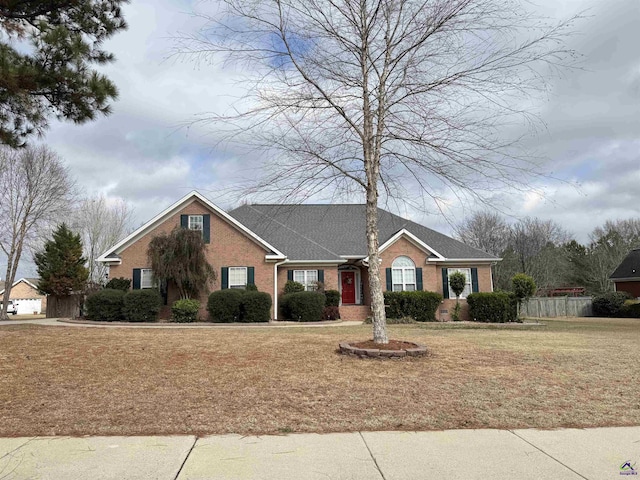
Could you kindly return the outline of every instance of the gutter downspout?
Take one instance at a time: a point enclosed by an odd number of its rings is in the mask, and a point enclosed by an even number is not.
[[[274,317],[273,321],[278,321],[278,277],[277,279],[278,271],[278,267],[284,264],[288,263],[288,260],[283,260],[285,261],[274,263],[274,293],[273,297]]]

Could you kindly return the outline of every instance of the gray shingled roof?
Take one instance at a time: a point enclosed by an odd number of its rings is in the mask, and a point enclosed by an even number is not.
[[[284,253],[291,260],[340,260],[341,256],[367,256],[365,216],[365,204],[315,205],[286,205],[244,205],[228,213],[262,238]],[[402,229],[406,229],[444,257],[451,258],[494,259],[492,255],[464,244],[450,237],[381,209],[378,209],[379,221],[379,241],[381,245]]]
[[[624,259],[621,263],[616,269],[610,277],[611,279],[636,278],[640,279],[640,247],[631,251]]]

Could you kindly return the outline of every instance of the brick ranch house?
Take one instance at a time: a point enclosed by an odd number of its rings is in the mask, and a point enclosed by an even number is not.
[[[635,248],[626,256],[609,278],[614,282],[614,291],[626,292],[633,296],[633,297],[640,298],[640,248]]]
[[[10,299],[16,304],[18,314],[40,314],[46,312],[47,296],[40,293],[37,286],[39,282],[39,278],[21,278],[12,284],[10,295]],[[5,282],[0,282],[0,295],[4,295],[5,287]]]
[[[323,282],[326,289],[335,289],[341,293],[340,312],[343,319],[362,320],[369,315],[368,261],[365,232],[365,206],[357,204],[325,205],[245,205],[226,213],[195,190],[172,205],[100,256],[98,260],[108,265],[110,278],[123,277],[131,279],[133,289],[154,288],[153,274],[147,261],[147,250],[150,240],[161,232],[169,232],[177,227],[201,230],[205,241],[208,260],[219,274],[211,289],[242,288],[253,282],[260,291],[271,293],[273,299],[272,318],[278,320],[277,302],[287,280],[296,280],[312,290],[316,282]],[[472,292],[489,292],[493,290],[491,264],[500,259],[428,228],[379,209],[379,234],[383,276],[387,291],[414,290],[429,290],[443,294],[444,300],[437,314],[440,320],[448,320],[456,297],[448,291],[448,274],[459,270],[467,276],[467,286],[461,298]],[[176,289],[169,285],[161,289],[165,304],[169,305],[178,298]],[[204,296],[201,300],[204,309],[207,300]]]

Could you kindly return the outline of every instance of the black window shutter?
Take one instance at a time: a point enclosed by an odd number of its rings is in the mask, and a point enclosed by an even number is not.
[[[448,273],[448,269],[446,268],[442,268],[442,278],[443,294],[443,298],[448,300],[449,296],[449,292]]]
[[[133,276],[132,287],[135,291],[136,290],[141,288],[141,269],[137,268],[133,270]]]
[[[289,281],[293,281],[293,270],[287,270],[287,280]]]
[[[188,215],[181,215],[180,218],[180,224],[181,228],[188,228]]]
[[[229,268],[227,267],[222,267],[221,272],[221,289],[228,289],[228,284]]]
[[[422,268],[417,268],[415,269],[416,277],[416,290],[421,291],[423,290],[423,281]]]
[[[318,270],[317,273],[318,282],[320,282],[324,283],[324,270]]]
[[[203,237],[205,245],[210,243],[210,216],[210,214],[203,215]]]
[[[472,290],[473,293],[479,293],[478,276],[477,268],[471,268],[471,272]]]
[[[247,284],[251,284],[255,285],[255,268],[253,267],[247,267]]]
[[[386,268],[386,291],[391,291],[393,290],[392,281],[392,269],[390,268]]]

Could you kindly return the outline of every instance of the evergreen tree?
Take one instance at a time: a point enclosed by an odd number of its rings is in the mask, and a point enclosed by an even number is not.
[[[83,256],[80,236],[73,233],[63,222],[53,234],[53,238],[45,243],[44,249],[34,255],[34,259],[40,279],[39,289],[42,293],[60,296],[65,296],[84,289],[88,276],[88,271],[85,266],[86,260]]]
[[[117,98],[117,91],[113,82],[90,67],[113,61],[114,56],[101,48],[104,40],[126,27],[119,6],[128,0],[32,0],[0,0],[0,143],[15,147],[22,146],[31,134],[42,132],[48,125],[48,117],[52,114],[58,118],[80,123],[94,119],[96,111],[107,115],[110,111],[109,100]]]

